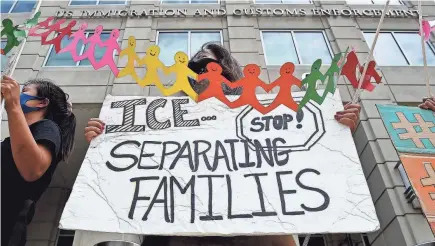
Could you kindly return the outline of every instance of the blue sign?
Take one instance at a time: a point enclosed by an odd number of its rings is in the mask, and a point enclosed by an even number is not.
[[[426,154],[435,154],[435,112],[428,110],[424,110],[417,107],[411,107],[391,105],[376,105],[386,128],[396,149],[400,152]]]

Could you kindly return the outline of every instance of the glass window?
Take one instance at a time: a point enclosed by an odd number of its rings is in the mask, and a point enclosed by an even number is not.
[[[3,0],[0,2],[1,4],[1,13],[9,13],[11,9],[14,4],[15,1],[7,0]]]
[[[71,0],[70,5],[124,5],[126,4],[126,0],[88,0]]]
[[[59,230],[59,232],[57,240],[56,246],[72,246],[73,244],[75,233],[75,231],[69,230]]]
[[[198,4],[215,4],[219,3],[219,0],[161,0],[161,3],[164,4]]]
[[[162,62],[166,65],[172,65],[174,62],[174,56],[176,52],[181,51],[185,52],[190,57],[196,53],[201,47],[204,43],[211,42],[217,42],[222,44],[221,34],[219,31],[211,32],[196,32],[188,31],[186,32],[159,32],[157,41],[159,46],[161,49],[160,58]]]
[[[374,56],[377,64],[381,66],[404,66],[408,65],[421,66],[423,65],[423,57],[421,47],[421,36],[417,33],[391,32],[384,32],[379,35],[374,53]],[[435,48],[428,42],[425,43],[427,63],[430,66],[435,66]],[[371,46],[374,39],[375,33],[369,32],[365,32],[364,35],[368,45]]]
[[[311,0],[254,0],[256,4],[281,4],[279,3],[288,4],[310,4],[311,2]]]
[[[15,6],[12,8],[11,13],[29,12],[31,12],[33,9],[36,3],[36,1],[34,0],[33,1],[29,0],[18,0],[17,2],[16,0]]]
[[[311,64],[318,59],[322,59],[322,64],[330,64],[332,60],[331,54],[324,35],[321,31],[306,32],[298,31],[276,32],[262,31],[263,46],[267,65],[281,65],[286,62],[292,62],[296,64]]]
[[[76,62],[74,62],[70,53],[68,52],[58,54],[53,50],[53,46],[51,46],[47,60],[44,66],[56,66],[60,67],[77,66],[91,66],[91,65],[88,59],[86,59]],[[96,45],[94,55],[98,62],[103,56],[106,49],[105,47],[100,47]],[[84,53],[89,47],[87,44],[84,48],[81,40],[76,47],[76,53],[80,55]],[[67,46],[72,40],[65,36],[61,42],[61,47],[63,48]],[[102,33],[100,37],[103,42],[107,40],[110,36],[110,33]],[[87,33],[88,38],[93,33]]]
[[[386,0],[347,0],[347,3],[352,4],[371,4],[384,5],[386,2]],[[390,4],[388,5],[400,5],[403,3],[399,0],[390,0]]]
[[[30,12],[32,11],[37,1],[35,0],[1,0],[1,13],[13,13]]]

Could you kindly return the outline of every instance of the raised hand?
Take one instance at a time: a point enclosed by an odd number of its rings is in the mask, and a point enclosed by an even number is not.
[[[97,118],[90,118],[88,122],[86,127],[85,128],[84,134],[87,141],[90,142],[96,137],[103,133],[105,127],[105,123],[99,119]]]
[[[353,133],[356,129],[356,127],[360,117],[360,114],[361,106],[357,104],[353,104],[350,103],[346,104],[343,111],[340,111],[335,114],[335,118],[338,122],[347,126],[350,127],[350,128]]]
[[[429,110],[431,110],[435,112],[435,97],[431,98],[429,98],[424,101],[425,102],[421,104],[420,103],[419,108]]]

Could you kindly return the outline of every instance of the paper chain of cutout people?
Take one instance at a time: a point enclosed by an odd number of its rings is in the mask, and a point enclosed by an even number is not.
[[[244,77],[236,82],[231,82],[221,75],[222,69],[219,64],[211,62],[206,66],[207,72],[199,75],[188,68],[188,56],[184,52],[178,51],[174,57],[174,65],[167,67],[159,60],[160,48],[154,44],[146,50],[146,54],[143,58],[139,58],[135,50],[136,46],[136,40],[132,35],[128,40],[128,47],[122,50],[117,41],[120,33],[118,29],[112,30],[109,38],[104,43],[100,37],[104,26],[97,26],[92,36],[86,38],[87,23],[82,23],[77,31],[73,33],[72,29],[76,24],[75,19],[68,23],[65,27],[61,28],[61,24],[65,23],[65,18],[54,22],[54,17],[50,17],[39,23],[40,11],[35,16],[25,22],[21,30],[18,26],[14,26],[10,18],[2,21],[4,27],[0,36],[7,36],[7,45],[0,51],[4,56],[14,47],[19,46],[20,42],[17,38],[29,36],[39,36],[43,45],[52,44],[57,54],[69,52],[75,62],[85,59],[89,60],[91,64],[96,70],[108,65],[117,78],[129,75],[141,86],[154,85],[166,96],[182,91],[194,100],[198,102],[214,97],[224,103],[230,108],[235,108],[246,105],[250,105],[264,115],[281,105],[283,105],[297,112],[311,100],[319,104],[323,103],[328,93],[334,94],[337,86],[336,84],[337,76],[344,75],[350,82],[354,88],[358,88],[359,80],[357,73],[357,68],[361,74],[364,68],[359,62],[354,50],[350,52],[346,51],[344,56],[340,53],[335,55],[329,68],[324,75],[319,70],[322,64],[320,58],[311,65],[311,72],[301,81],[293,75],[295,67],[290,61],[282,65],[280,69],[280,77],[268,85],[259,78],[261,69],[258,65],[250,64],[243,69]],[[381,83],[381,77],[375,70],[376,65],[374,61],[370,61],[361,88],[372,92],[374,88],[370,81],[373,77],[377,83]],[[267,106],[263,105],[257,100],[255,91],[258,86],[269,92],[275,87],[281,87],[274,101]],[[226,97],[221,86],[223,82],[231,88],[242,87],[242,94],[238,99],[232,102]],[[208,88],[198,96],[189,83],[188,77],[200,82],[206,78],[210,82]],[[307,89],[305,95],[299,105],[295,102],[291,94],[293,84],[299,87],[306,84]],[[166,74],[176,73],[176,79],[173,85],[167,89],[161,82],[158,75],[159,68]],[[113,53],[116,49],[120,57],[127,56],[127,65],[119,71],[113,57]],[[135,70],[135,62],[146,67],[147,71],[144,78],[139,78]],[[101,47],[106,47],[106,51],[101,59],[97,61],[94,56],[94,52],[97,45]],[[89,46],[82,55],[76,54],[76,46],[80,41]],[[318,80],[327,85],[322,96],[316,92],[316,84]],[[66,36],[73,40],[65,47],[61,48],[61,41]],[[54,32],[59,34],[53,38],[48,40],[48,36]]]

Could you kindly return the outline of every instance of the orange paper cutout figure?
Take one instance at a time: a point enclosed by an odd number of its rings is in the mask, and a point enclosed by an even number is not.
[[[146,54],[144,58],[141,59],[140,63],[141,65],[145,64],[147,70],[145,76],[139,83],[139,85],[143,87],[148,85],[155,84],[157,88],[161,90],[162,92],[166,90],[166,89],[160,80],[157,71],[159,69],[163,70],[166,74],[170,72],[169,71],[167,67],[160,61],[159,57],[160,51],[160,47],[156,45],[152,45],[146,50]]]
[[[214,97],[227,105],[231,103],[227,98],[224,93],[222,89],[222,83],[231,84],[231,82],[221,75],[222,71],[222,67],[218,64],[214,62],[211,62],[206,65],[207,72],[202,74],[198,75],[198,83],[205,79],[208,79],[209,83],[208,87],[198,96],[198,102]]]
[[[357,68],[362,74],[364,67],[360,65],[357,57],[355,52],[353,51],[348,54],[346,63],[343,66],[341,73],[343,75],[348,79],[354,88],[358,88],[359,81],[358,77],[356,73]],[[382,78],[377,72],[375,68],[376,64],[375,61],[370,61],[367,68],[365,77],[361,85],[361,88],[371,92],[376,87],[370,82],[372,77],[375,79],[376,83],[380,83]]]
[[[265,110],[259,110],[261,113],[266,114],[272,111],[280,105],[284,105],[292,110],[297,111],[298,109],[298,104],[294,100],[292,94],[292,86],[295,85],[300,88],[302,84],[300,80],[293,75],[295,69],[295,65],[291,62],[287,62],[281,66],[280,71],[280,77],[276,80],[270,84],[264,86],[270,91],[275,87],[279,85],[280,90],[272,103],[265,108]]]
[[[261,87],[267,92],[269,92],[269,88],[264,81],[262,81],[259,77],[261,70],[259,66],[255,64],[248,64],[243,71],[245,77],[233,83],[226,84],[233,89],[241,86],[243,89],[240,97],[236,101],[228,103],[227,106],[231,108],[235,108],[246,105],[250,105],[254,108],[260,112],[265,111],[264,106],[260,103],[256,97],[256,88]]]
[[[165,72],[166,74],[171,73],[176,73],[176,79],[173,85],[169,88],[165,88],[161,89],[164,96],[168,96],[181,91],[185,93],[196,102],[197,100],[198,94],[194,91],[189,82],[188,77],[190,77],[196,80],[198,75],[189,68],[188,67],[188,55],[183,52],[179,51],[174,55],[175,64],[166,69]]]

